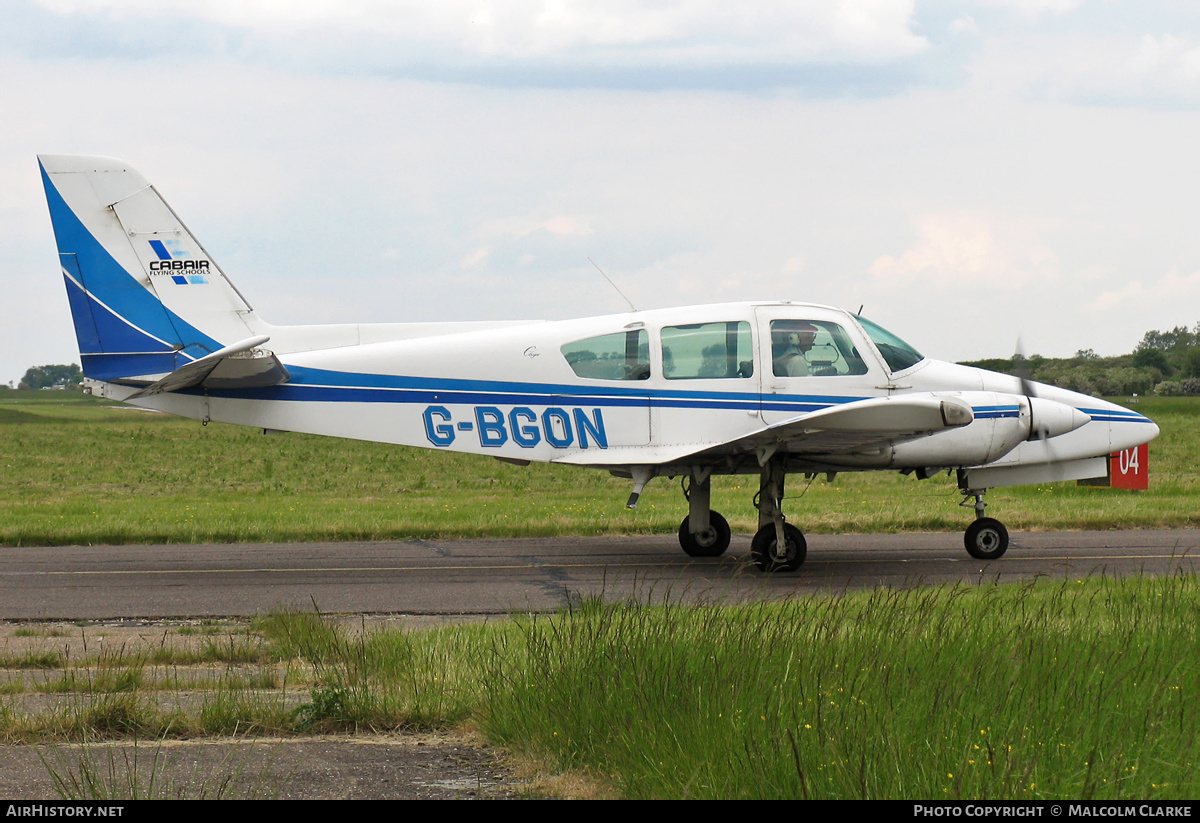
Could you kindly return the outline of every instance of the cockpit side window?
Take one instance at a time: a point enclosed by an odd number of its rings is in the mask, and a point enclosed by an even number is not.
[[[918,363],[925,358],[911,346],[890,332],[863,317],[855,315],[856,319],[874,343],[890,369],[894,372],[902,371]]]
[[[867,373],[867,367],[842,327],[833,322],[790,319],[771,320],[772,367],[773,375],[782,377],[860,375]]]
[[[663,327],[661,334],[664,377],[668,379],[728,379],[749,378],[753,376],[753,344],[750,324],[744,320]]]
[[[638,329],[590,338],[566,344],[561,347],[561,352],[576,375],[585,378],[622,381],[645,380],[650,377],[649,342],[646,330]]]

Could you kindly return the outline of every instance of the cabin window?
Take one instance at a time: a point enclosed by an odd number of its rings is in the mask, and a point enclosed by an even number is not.
[[[647,380],[650,375],[648,335],[644,328],[589,338],[566,344],[561,347],[562,354],[576,375],[583,378],[610,380]]]
[[[864,330],[875,344],[891,371],[896,372],[907,369],[925,358],[911,346],[893,334],[863,317],[855,315]]]
[[[786,377],[860,375],[867,373],[867,366],[842,327],[833,322],[790,319],[773,320],[770,324],[772,371],[775,376]]]
[[[748,378],[753,377],[753,347],[750,324],[743,320],[665,327],[661,333],[664,376],[668,379],[725,379]]]

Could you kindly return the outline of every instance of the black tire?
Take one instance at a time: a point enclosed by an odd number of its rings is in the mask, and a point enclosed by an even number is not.
[[[987,560],[997,559],[1005,553],[1009,544],[1009,537],[1006,527],[998,520],[991,518],[978,518],[965,530],[964,541],[967,552],[976,559]]]
[[[692,535],[689,528],[689,518],[685,518],[681,524],[678,534],[680,544],[686,554],[693,557],[714,557],[722,555],[729,547],[731,539],[731,530],[725,518],[716,511],[709,511],[709,530]]]
[[[805,562],[807,551],[806,539],[799,529],[789,524],[783,524],[786,543],[786,551],[778,552],[775,526],[773,524],[762,528],[755,534],[751,546],[751,557],[755,564],[764,572],[795,571]]]

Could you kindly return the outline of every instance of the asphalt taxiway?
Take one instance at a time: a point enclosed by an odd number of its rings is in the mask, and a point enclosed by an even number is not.
[[[736,536],[723,558],[693,559],[683,554],[672,536],[394,541],[370,542],[36,547],[0,549],[0,620],[84,620],[254,616],[283,606],[345,614],[480,615],[554,610],[576,598],[597,595],[614,598],[743,601],[849,588],[920,585],[943,582],[1001,582],[1096,575],[1171,574],[1196,571],[1200,562],[1200,529],[1090,532],[1013,532],[1010,551],[998,561],[978,561],[966,554],[958,533],[871,535],[808,535],[808,560],[798,572],[764,575],[749,562],[749,536]]]

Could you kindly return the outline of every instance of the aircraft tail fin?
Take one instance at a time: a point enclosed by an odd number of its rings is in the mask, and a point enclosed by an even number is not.
[[[142,175],[117,159],[90,156],[40,155],[39,161],[85,375],[96,380],[146,384],[221,350],[262,333],[264,327],[246,301],[183,223]]]

